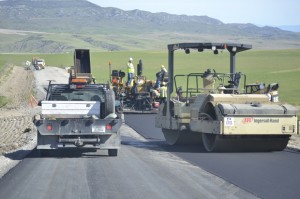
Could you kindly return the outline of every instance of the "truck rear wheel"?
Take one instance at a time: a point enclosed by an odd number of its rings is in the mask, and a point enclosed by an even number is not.
[[[111,90],[110,90],[106,92],[105,99],[105,110],[106,116],[112,113],[115,113],[115,95],[113,91]]]
[[[111,156],[117,156],[118,154],[118,149],[108,149],[108,155]]]
[[[115,113],[115,96],[114,91],[110,90],[109,90],[105,92],[105,102],[101,102],[101,110],[103,110],[105,111],[101,111],[100,118],[103,119],[108,115],[112,113]]]

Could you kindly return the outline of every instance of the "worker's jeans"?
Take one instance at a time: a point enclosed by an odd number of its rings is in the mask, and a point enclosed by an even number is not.
[[[160,88],[161,80],[161,78],[157,78],[155,85],[155,88]]]
[[[133,73],[128,73],[128,77],[127,86],[131,86],[131,82],[133,78]]]

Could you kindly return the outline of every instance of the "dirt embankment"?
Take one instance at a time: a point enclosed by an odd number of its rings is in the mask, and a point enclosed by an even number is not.
[[[34,108],[31,107],[30,100],[30,96],[33,95],[38,99],[43,99],[46,94],[46,89],[50,79],[57,83],[68,83],[68,73],[64,69],[53,67],[47,67],[43,70],[35,70],[32,68],[28,70],[24,67],[10,66],[1,74],[3,74],[0,78],[0,96],[4,96],[9,101],[6,105],[0,108],[0,156],[4,154],[11,153],[30,143],[36,139],[36,129],[32,121],[34,115],[40,113],[40,107],[37,107],[33,102]]]
[[[28,143],[29,141],[33,139],[35,135],[34,130],[34,126],[32,122],[32,118],[34,114],[37,110],[30,107],[29,103],[30,95],[34,93],[34,75],[32,70],[26,70],[22,67],[13,66],[9,66],[4,73],[0,78],[0,96],[4,96],[8,101],[6,105],[0,108],[0,155],[9,152],[13,151]]]

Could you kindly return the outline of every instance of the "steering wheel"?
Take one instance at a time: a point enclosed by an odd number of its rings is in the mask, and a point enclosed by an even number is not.
[[[222,80],[219,76],[215,70],[216,69],[213,69],[214,73],[213,76],[219,78],[217,79],[221,81]]]

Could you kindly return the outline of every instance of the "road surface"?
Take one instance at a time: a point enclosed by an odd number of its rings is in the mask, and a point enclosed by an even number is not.
[[[297,198],[300,192],[297,188],[300,177],[296,167],[299,163],[299,154],[286,151],[277,153],[210,154],[205,153],[200,146],[186,147],[171,147],[166,145],[159,129],[154,128],[154,115],[126,115],[126,122],[148,139],[143,138],[126,126],[122,126],[122,146],[118,157],[107,157],[107,151],[90,152],[59,151],[53,153],[48,157],[40,157],[35,149],[13,169],[0,179],[0,198],[11,199],[20,198],[24,199],[41,198],[72,198],[128,198],[133,199],[138,198],[175,198],[255,198],[259,197],[268,198]],[[38,95],[44,97],[48,79],[55,79],[57,84],[67,80],[68,75],[65,70],[48,67],[44,70],[35,72],[38,91]],[[19,157],[13,155],[9,157]]]
[[[122,147],[118,157],[108,157],[106,151],[94,152],[74,152],[70,151],[64,152],[61,151],[52,153],[50,157],[39,157],[35,150],[0,180],[0,198],[11,199],[21,198],[24,199],[67,198],[71,199],[82,198],[86,199],[95,198],[112,198],[137,199],[170,198],[174,199],[179,198],[256,198],[255,196],[205,171],[200,168],[186,162],[170,153],[163,151],[154,143],[146,141],[138,136],[125,126],[122,126]]]
[[[142,115],[127,114],[125,118],[126,123],[147,139],[151,140],[158,146],[171,153],[176,155],[192,164],[226,180],[227,181],[240,187],[259,197],[276,199],[299,198],[300,194],[299,183],[300,185],[300,174],[299,170],[300,162],[300,153],[295,151],[285,150],[281,152],[255,153],[206,153],[204,149],[200,146],[169,146],[163,141],[164,139],[163,135],[160,129],[154,127],[154,119],[155,115]]]

